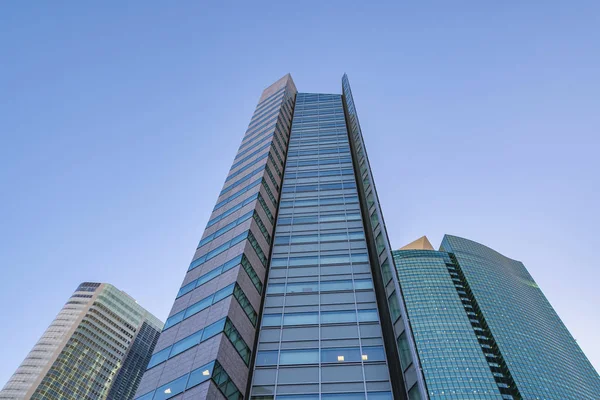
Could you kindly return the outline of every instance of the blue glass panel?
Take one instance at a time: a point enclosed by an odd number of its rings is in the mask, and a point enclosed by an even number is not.
[[[186,389],[189,389],[195,386],[204,382],[212,377],[214,366],[214,361],[201,367],[191,372],[188,383],[187,384]]]
[[[318,313],[297,313],[295,314],[284,314],[283,321],[283,325],[299,325],[318,324]]]
[[[198,344],[202,335],[202,330],[197,332],[173,344],[171,353],[170,353],[169,357],[173,357],[178,354]]]
[[[271,365],[275,365],[277,364],[278,352],[276,351],[259,351],[258,353],[257,351],[256,361],[256,365],[258,366]]]
[[[225,325],[226,319],[224,318],[204,328],[204,333],[203,333],[201,341],[204,341],[208,339],[213,336],[214,336],[223,331]]]
[[[304,350],[282,350],[280,353],[279,363],[282,365],[303,364],[319,364],[319,353],[318,349],[306,349]]]
[[[168,318],[163,328],[163,331],[182,321],[183,320],[185,311],[182,311]]]
[[[150,360],[148,364],[147,369],[149,369],[167,360],[168,359],[171,348],[170,346],[154,354]]]
[[[356,322],[356,311],[333,311],[329,312],[321,312],[321,323],[339,323]]]
[[[360,350],[357,346],[356,348],[337,348],[321,349],[321,361],[324,363],[333,363],[356,362],[361,362],[361,354]]]
[[[175,396],[180,393],[182,393],[185,389],[188,378],[187,374],[183,376],[156,389],[155,394],[153,400],[165,400]]]
[[[185,310],[185,318],[187,318],[209,307],[212,303],[212,299],[213,298],[209,297],[203,299],[192,305]]]

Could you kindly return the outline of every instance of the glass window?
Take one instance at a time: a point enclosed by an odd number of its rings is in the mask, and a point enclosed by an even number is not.
[[[318,290],[318,282],[304,282],[300,283],[288,283],[287,286],[287,293],[298,293],[317,292]]]
[[[211,305],[213,301],[212,300],[212,296],[203,299],[187,308],[185,312],[185,318],[187,318],[205,309]]]
[[[359,348],[332,348],[328,349],[321,349],[321,358],[323,363],[328,363],[357,362],[361,362],[361,354]]]
[[[392,271],[389,265],[388,259],[387,259],[381,264],[381,268],[384,284],[385,286],[392,278]]]
[[[406,332],[404,332],[398,337],[397,342],[401,365],[405,371],[412,362],[412,359],[408,342],[406,336]]]
[[[365,396],[364,393],[337,393],[333,394],[322,394],[321,397],[322,400],[335,400],[365,400]]]
[[[377,236],[375,240],[378,254],[380,255],[385,249],[385,244],[383,236],[381,232],[377,235]]]
[[[183,295],[188,293],[193,290],[196,286],[197,281],[196,280],[182,287],[181,288],[177,295],[177,298],[183,296]]]
[[[385,355],[384,350],[382,346],[374,346],[370,347],[362,347],[362,355],[361,357],[364,362],[377,361],[385,361]]]
[[[304,350],[282,350],[280,353],[279,363],[282,365],[303,364],[312,364],[319,363],[319,353],[318,349],[308,349]]]
[[[153,391],[135,399],[136,400],[152,400],[154,393],[154,391]]]
[[[220,290],[215,293],[213,303],[215,303],[233,294],[234,287],[234,283]]]
[[[163,331],[182,321],[185,313],[185,310],[175,314],[168,318],[164,326]]]
[[[268,284],[267,287],[267,294],[280,294],[285,292],[285,284]]]
[[[265,326],[279,326],[281,325],[281,321],[282,315],[280,314],[264,314],[263,316],[262,325]]]
[[[373,289],[373,284],[371,279],[360,279],[354,281],[355,288],[356,290],[367,289]]]
[[[318,324],[318,313],[304,313],[284,314],[283,321],[283,325],[303,325]]]
[[[353,288],[352,281],[350,280],[341,280],[339,281],[329,281],[321,282],[321,291],[333,291],[352,290]]]
[[[356,311],[332,311],[330,312],[321,312],[321,323],[339,323],[352,322],[356,322]]]
[[[421,397],[419,389],[417,384],[416,384],[409,390],[408,395],[409,400],[421,400]]]
[[[210,338],[223,331],[225,324],[226,320],[222,318],[222,320],[216,322],[204,328],[204,332],[201,340],[204,341]]]
[[[272,365],[276,365],[277,363],[278,352],[276,351],[258,351],[256,357],[256,366]]]
[[[393,400],[392,393],[390,392],[368,392],[368,399],[371,400]]]
[[[153,400],[165,400],[175,396],[176,395],[183,392],[185,390],[188,378],[188,374],[183,376],[156,389],[155,394]]]
[[[358,318],[359,322],[377,322],[378,320],[377,310],[375,309],[370,309],[368,310],[359,310],[358,313]]]
[[[205,365],[191,372],[186,388],[188,389],[201,383],[202,383],[211,378],[214,366],[214,362]]]
[[[390,313],[392,318],[392,322],[395,322],[400,316],[400,307],[398,299],[396,295],[395,291],[389,296],[388,301],[388,302]]]
[[[148,364],[147,369],[149,369],[167,360],[168,359],[171,348],[170,346],[158,352],[153,355],[150,360]]]
[[[203,330],[201,330],[177,342],[172,346],[172,350],[169,357],[173,357],[178,354],[179,354],[188,349],[198,344],[200,341],[202,334]]]

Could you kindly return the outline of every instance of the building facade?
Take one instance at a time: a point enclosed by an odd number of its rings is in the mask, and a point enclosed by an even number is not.
[[[203,398],[251,399],[334,398],[363,399],[421,399],[426,395],[413,341],[404,318],[406,314],[378,201],[347,76],[342,77],[342,94],[298,93],[289,73],[263,92],[187,273],[136,396],[140,400]],[[403,334],[413,360],[402,373],[395,337]],[[399,316],[395,322],[390,319],[388,306]]]
[[[4,387],[0,392],[0,399],[7,400],[33,399],[38,400],[98,400],[102,399],[121,400],[132,399],[155,345],[163,325],[160,321],[135,302],[130,296],[111,285],[103,283],[84,282],[79,286]]]
[[[538,399],[557,400],[568,399],[587,400],[598,399],[600,394],[600,378],[522,263],[508,258],[493,250],[476,242],[446,234],[439,251],[435,251],[426,238],[422,238],[393,253],[400,280],[411,326],[430,399]]]
[[[437,254],[424,238],[411,252],[428,245],[429,263],[448,276],[439,289],[445,293],[432,292],[396,269],[348,78],[342,77],[341,94],[299,93],[289,73],[266,89],[261,96],[181,286],[135,397],[136,400],[196,399],[309,400],[460,399],[508,399],[528,398],[516,368],[509,370],[508,356],[499,350],[502,340],[493,338],[474,299],[467,305],[457,290],[450,267],[458,268],[461,252]],[[441,304],[430,309],[414,300],[420,296]],[[449,329],[427,331],[427,325],[436,323]],[[445,316],[449,300],[456,316]],[[409,260],[403,254],[397,261]]]

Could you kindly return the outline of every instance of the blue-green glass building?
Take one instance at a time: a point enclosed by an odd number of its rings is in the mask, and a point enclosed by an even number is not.
[[[429,399],[498,399],[591,400],[600,398],[600,378],[522,263],[511,259],[481,244],[455,236],[445,235],[439,251],[435,251],[425,237],[393,253],[394,259]]]

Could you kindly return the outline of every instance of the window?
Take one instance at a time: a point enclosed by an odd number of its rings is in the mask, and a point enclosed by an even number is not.
[[[172,350],[169,357],[173,357],[200,343],[201,335],[202,337],[202,330],[195,333],[177,342],[172,346]]]
[[[154,354],[151,358],[148,364],[147,369],[149,369],[167,360],[171,349],[170,345],[169,347]]]
[[[363,362],[381,361],[385,361],[385,355],[384,350],[382,346],[373,346],[369,347],[362,347],[362,353],[361,358]]]
[[[328,349],[321,349],[321,358],[323,363],[333,363],[356,362],[361,362],[361,354],[359,348],[330,348]]]
[[[376,309],[368,309],[366,310],[358,310],[358,321],[361,322],[375,322],[379,321]]]
[[[402,368],[405,370],[412,364],[412,359],[408,342],[406,336],[406,332],[404,332],[398,337],[397,341],[398,349]]]
[[[283,326],[290,325],[303,325],[318,324],[318,313],[302,313],[288,314],[284,314],[283,319]]]
[[[339,281],[327,281],[321,282],[321,291],[325,292],[326,291],[334,291],[351,290],[353,289],[353,285],[351,280],[341,280]]]
[[[396,322],[396,321],[400,316],[401,315],[399,302],[396,294],[394,290],[390,296],[389,295],[388,302],[389,308],[392,320],[392,322]]]
[[[188,389],[201,383],[202,383],[211,378],[214,367],[214,362],[212,362],[191,372],[187,386]]]
[[[265,326],[280,326],[281,324],[282,315],[280,314],[264,314],[263,316],[262,325]]]
[[[319,364],[319,353],[318,349],[307,349],[305,350],[281,350],[280,355],[279,361],[280,365],[307,364]]]
[[[318,286],[319,286],[318,282],[303,282],[301,283],[288,283],[287,286],[286,292],[289,293],[301,293],[314,292],[318,292]]]
[[[187,374],[183,376],[156,389],[155,394],[152,400],[165,400],[175,396],[176,395],[183,392],[185,390],[188,379],[188,375]]]
[[[382,233],[380,232],[377,236],[375,242],[376,240],[376,244],[378,255],[382,255],[381,254],[385,249],[385,242]]]
[[[337,323],[356,322],[356,311],[333,311],[329,312],[321,312],[321,323]]]
[[[275,365],[277,364],[278,352],[276,351],[258,351],[256,357],[256,365],[258,366]]]

